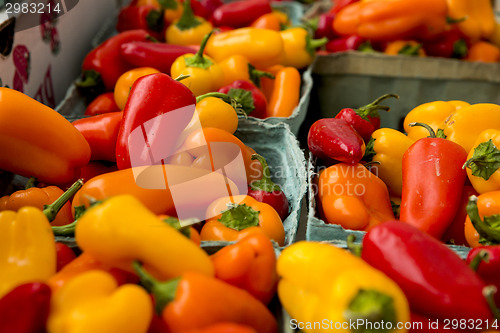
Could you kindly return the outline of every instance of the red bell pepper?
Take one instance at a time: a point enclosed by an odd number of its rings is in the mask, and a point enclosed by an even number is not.
[[[120,33],[108,39],[95,48],[86,55],[83,61],[82,68],[82,80],[78,82],[78,86],[84,88],[99,90],[100,83],[103,84],[106,91],[112,91],[118,78],[125,72],[135,68],[123,59],[120,54],[121,45],[128,42],[135,41],[147,41],[149,35],[146,30],[139,29],[137,30],[131,30]]]
[[[465,185],[462,192],[462,196],[461,201],[459,205],[457,213],[454,218],[450,225],[446,230],[441,238],[442,241],[446,243],[451,243],[457,245],[468,246],[467,239],[466,241],[464,227],[467,215],[466,207],[468,203],[470,196],[478,194],[471,185]]]
[[[248,26],[255,20],[264,14],[272,12],[272,9],[269,0],[255,0],[251,1],[243,0],[239,0],[231,2],[225,3],[214,10],[214,11],[210,20],[214,26],[227,26],[235,28],[239,28]]]
[[[325,118],[316,121],[309,129],[307,141],[309,149],[314,156],[326,160],[331,159],[342,162],[353,164],[359,162],[363,156],[365,151],[365,144],[363,139],[350,123],[343,119],[331,118]]]
[[[190,89],[183,84],[173,79],[168,74],[158,73],[142,77],[135,81],[131,89],[129,97],[123,111],[123,119],[120,126],[116,147],[116,159],[119,170],[134,166],[154,165],[171,155],[176,147],[179,136],[191,120],[195,111],[196,98]],[[158,155],[150,158],[150,154],[153,151]],[[165,115],[171,112],[170,116]]]
[[[456,215],[460,205],[466,174],[462,167],[467,159],[467,152],[459,145],[446,139],[437,137],[430,126],[418,123],[414,123],[409,126],[417,125],[426,127],[430,133],[430,137],[418,140],[403,154],[402,169],[402,197],[400,209],[400,220],[405,222],[439,239],[450,225]]]
[[[252,182],[249,186],[247,195],[252,197],[258,201],[266,203],[272,206],[278,213],[283,222],[289,214],[289,203],[287,197],[278,185],[272,181],[268,165],[265,159],[261,155],[255,154],[252,156],[252,160],[257,159],[261,163],[263,171],[262,178],[259,180]]]
[[[232,83],[219,89],[217,92],[224,93],[233,98],[241,105],[244,112],[248,115],[258,118],[264,119],[267,107],[267,102],[266,98],[260,89],[259,89],[253,84],[247,81],[243,80],[237,80]]]
[[[45,332],[46,324],[50,310],[51,290],[49,286],[43,283],[36,282],[19,285],[15,288],[5,295],[0,300],[0,332],[25,333],[40,333]]]
[[[346,36],[333,39],[328,42],[325,46],[326,51],[331,53],[335,52],[356,51],[360,49],[363,44],[366,40],[363,38],[356,35],[352,35],[350,36]]]
[[[357,109],[347,108],[342,109],[334,118],[343,119],[350,123],[361,136],[366,143],[370,140],[372,133],[376,130],[380,128],[380,115],[378,111],[381,110],[389,111],[391,109],[387,106],[385,106],[378,104],[382,101],[390,97],[399,98],[399,96],[394,94],[387,94],[378,98],[370,104],[361,107]]]
[[[130,30],[141,29],[145,30],[154,38],[162,42],[165,38],[163,33],[164,27],[163,11],[152,5],[144,5],[142,6],[130,5],[122,8],[119,13],[116,28],[118,32],[122,32]]]
[[[493,318],[489,304],[483,294],[483,290],[487,286],[465,262],[455,252],[433,237],[408,224],[395,220],[385,222],[374,227],[367,232],[363,239],[361,257],[372,266],[381,271],[398,284],[405,294],[412,310],[431,318],[448,319],[469,319],[486,321]]]
[[[76,120],[72,123],[83,135],[91,148],[91,160],[102,160],[114,162],[116,159],[116,151],[115,153],[117,139],[120,126],[123,116],[123,112],[119,111],[118,112],[114,112],[102,114]]]
[[[76,255],[74,251],[66,244],[60,242],[56,242],[56,255],[57,253],[56,262],[56,271],[59,271],[70,262],[76,258]]]
[[[468,53],[469,44],[465,35],[456,28],[451,29],[446,31],[439,34],[434,38],[429,40],[424,40],[422,46],[427,56],[441,57],[450,58],[456,58],[461,59],[466,57]]]
[[[215,277],[227,283],[247,291],[253,296],[264,304],[268,304],[275,294],[278,280],[278,276],[276,270],[276,256],[273,245],[269,238],[262,233],[255,233],[247,236],[236,243],[225,247],[215,253],[211,257],[215,270]]]
[[[111,92],[101,94],[94,99],[87,107],[83,115],[92,116],[105,113],[116,112],[120,111],[120,110],[116,103],[114,99],[114,94],[115,93]]]
[[[198,51],[195,48],[186,46],[162,43],[140,42],[132,42],[121,45],[121,55],[127,62],[136,67],[152,67],[163,73],[170,74],[170,70],[173,63],[177,58],[185,54],[190,53],[194,54]]]
[[[474,248],[470,250],[466,259],[466,263],[470,265],[472,269],[476,271],[479,276],[486,284],[493,285],[500,291],[500,245],[494,245],[492,246],[483,246]],[[496,304],[500,304],[500,292],[497,291],[494,296]]]

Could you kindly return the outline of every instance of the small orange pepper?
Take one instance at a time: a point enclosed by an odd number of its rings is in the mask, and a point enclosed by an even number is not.
[[[159,71],[151,67],[139,67],[126,72],[119,77],[115,85],[114,92],[114,99],[119,109],[123,110],[127,101],[131,88],[133,84],[138,78],[151,74],[160,73]]]
[[[262,232],[281,246],[284,246],[285,236],[285,232],[282,221],[274,208],[267,204],[260,202],[249,196],[242,195],[220,198],[211,203],[207,210],[207,220],[201,231],[200,235],[202,240],[237,241],[255,232]]]
[[[422,44],[414,40],[399,40],[395,41],[389,42],[384,50],[384,53],[390,55],[401,55],[420,56],[422,57],[426,55],[422,47]]]
[[[192,330],[184,331],[181,333],[258,333],[253,327],[245,325],[235,323],[227,322],[222,322],[216,324],[210,325],[200,329],[196,329]]]
[[[263,71],[269,73],[274,76],[274,78],[266,77],[262,77],[261,80],[261,90],[264,94],[266,98],[267,101],[269,101],[272,95],[272,94],[274,87],[275,77],[278,72],[282,69],[284,68],[284,66],[279,64],[264,69]]]
[[[290,23],[288,16],[285,13],[277,11],[272,11],[271,13],[267,13],[262,15],[249,25],[250,27],[280,31]]]
[[[266,117],[290,117],[297,106],[298,106],[300,98],[301,80],[300,72],[295,67],[285,67],[277,73],[275,77],[273,91],[270,97],[267,109]]]
[[[254,83],[258,87],[262,78],[274,78],[274,75],[265,71],[258,70],[252,65],[250,63],[244,55],[235,54],[219,62],[218,64],[224,74],[224,78],[222,86],[225,86],[230,84],[237,80],[243,80]]]
[[[485,41],[479,41],[470,46],[468,54],[465,60],[469,61],[488,62],[500,62],[500,48],[493,44]]]
[[[500,219],[500,191],[492,191],[476,196],[471,196],[467,205],[467,216],[464,229],[466,240],[470,247],[477,247],[487,245],[496,245],[500,244],[500,230],[498,226]]]

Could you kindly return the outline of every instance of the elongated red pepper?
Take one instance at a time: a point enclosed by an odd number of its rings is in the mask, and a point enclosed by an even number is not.
[[[338,36],[334,30],[333,29],[333,21],[335,17],[335,15],[330,13],[323,13],[318,16],[317,20],[316,30],[315,28],[314,37],[315,39],[319,39],[325,37],[326,37],[330,40],[333,39]]]
[[[201,0],[197,1],[193,1],[191,5],[194,13],[197,16],[199,16],[209,20],[215,10],[223,4],[222,0]]]
[[[120,33],[108,39],[87,54],[83,61],[82,68],[82,78],[78,85],[83,88],[91,88],[99,90],[100,81],[103,84],[106,91],[112,91],[118,78],[125,72],[134,68],[134,67],[124,60],[120,54],[121,45],[128,42],[135,41],[146,41],[149,35],[146,30],[139,29],[137,30],[131,30]]]
[[[164,40],[164,33],[162,33],[164,26],[163,11],[155,6],[153,5],[144,5],[140,6],[130,5],[122,8],[119,13],[116,28],[118,32],[123,32],[129,30],[142,29],[147,31],[151,36],[160,41]]]
[[[347,36],[336,38],[328,42],[325,46],[326,51],[332,53],[337,52],[354,51],[359,50],[361,46],[366,40],[363,38],[356,35]]]
[[[380,128],[380,115],[378,111],[381,110],[389,111],[391,109],[387,106],[385,106],[378,104],[382,101],[390,97],[399,98],[399,96],[394,94],[387,94],[378,98],[373,102],[365,106],[363,106],[357,109],[347,108],[342,109],[334,118],[343,119],[350,123],[361,136],[366,143],[370,140],[372,132]]]
[[[399,221],[388,221],[374,227],[366,233],[363,239],[361,257],[371,265],[381,271],[398,284],[405,294],[412,310],[432,318],[449,319],[465,319],[484,320],[492,319],[492,313],[483,292],[486,285],[475,273],[455,252],[439,241],[429,235],[410,225]]]
[[[233,98],[241,105],[243,110],[247,115],[258,118],[263,119],[266,117],[267,101],[262,91],[258,89],[255,85],[250,82],[243,80],[237,80],[232,83],[219,89],[218,92],[224,93]]]
[[[114,92],[108,92],[99,95],[88,105],[83,115],[91,116],[95,116],[94,115],[112,112],[116,112],[120,110],[116,103],[114,99]]]
[[[51,290],[49,286],[43,283],[35,282],[20,285],[9,292],[0,299],[0,332],[25,333],[45,332],[46,323],[50,310]]]
[[[130,168],[131,166],[150,165],[161,163],[161,159],[167,158],[175,149],[179,136],[191,120],[195,111],[196,98],[189,88],[164,73],[158,73],[142,77],[135,81],[131,89],[130,94],[123,112],[123,119],[119,131],[116,148],[116,160],[118,169]],[[153,149],[157,155],[161,150],[161,156],[150,157]],[[169,117],[165,114],[174,111]]]
[[[308,145],[309,149],[314,156],[326,160],[331,159],[352,164],[357,163],[363,157],[366,147],[362,137],[357,132],[350,123],[343,119],[331,118],[325,118],[317,121],[310,127],[308,135]]]
[[[261,16],[272,11],[271,5],[269,0],[255,0],[253,1],[241,0],[225,3],[214,10],[211,19],[212,24],[215,26],[227,26],[235,28],[239,28],[248,26],[255,20]]]
[[[479,276],[486,284],[493,285],[500,291],[500,245],[495,245],[493,246],[482,246],[471,249],[467,256],[466,261],[476,272]],[[495,293],[495,300],[496,304],[500,304],[500,292]]]
[[[91,160],[102,160],[114,162],[116,159],[116,143],[120,126],[123,116],[123,112],[119,111],[117,112],[107,113],[77,120],[72,123],[82,134],[88,142],[91,149]]]
[[[424,40],[422,46],[427,56],[441,57],[450,58],[456,58],[461,59],[467,57],[469,44],[465,35],[456,28],[452,28],[441,33],[434,38],[429,40]]]
[[[166,74],[170,74],[170,70],[173,63],[178,57],[188,53],[196,53],[197,50],[191,47],[186,46],[162,43],[140,42],[132,42],[121,45],[121,54],[124,59],[132,65],[138,67],[152,67]]]
[[[467,152],[459,145],[446,139],[437,137],[432,129],[427,124],[413,123],[427,128],[432,136],[418,140],[403,154],[402,175],[402,199],[400,209],[400,219],[405,222],[439,239],[452,222],[457,213],[461,200],[466,174],[462,167],[467,159]]]

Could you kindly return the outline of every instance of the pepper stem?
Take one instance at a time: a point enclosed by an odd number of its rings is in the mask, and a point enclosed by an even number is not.
[[[483,295],[486,299],[486,300],[495,320],[500,320],[500,313],[495,303],[494,299],[494,295],[497,291],[497,288],[493,285],[489,285],[485,287],[484,287],[482,291]]]
[[[473,270],[477,272],[478,269],[481,262],[488,262],[489,258],[489,254],[488,252],[484,250],[480,250],[477,254],[471,261],[469,264],[469,267]]]
[[[362,250],[362,246],[361,244],[357,244],[355,243],[356,237],[354,234],[349,234],[346,239],[347,247],[351,253],[357,256],[357,257],[361,257]]]
[[[83,179],[78,179],[72,186],[50,205],[45,205],[43,212],[45,214],[49,221],[53,221],[56,218],[57,214],[60,210],[68,201],[83,185]]]
[[[245,113],[241,104],[235,99],[228,95],[224,93],[216,92],[210,92],[205,94],[197,96],[196,99],[196,103],[198,103],[203,99],[209,97],[214,97],[222,99],[225,102],[231,105],[238,115],[241,115],[247,118],[247,114]]]
[[[500,231],[494,230],[489,223],[491,219],[496,220],[500,219],[500,215],[494,215],[484,218],[484,222],[480,217],[477,204],[478,199],[474,194],[469,199],[466,209],[468,215],[470,219],[472,224],[478,233],[483,239],[479,239],[481,243],[496,244],[500,243]]]
[[[52,226],[52,231],[55,236],[70,236],[74,235],[76,226],[78,220],[76,220],[71,223],[61,226]]]
[[[179,82],[190,77],[192,75],[186,74],[182,74],[180,75],[173,80],[175,80]]]
[[[25,186],[25,190],[26,190],[35,186],[36,178],[37,177],[32,176],[32,178],[31,176]]]
[[[316,49],[328,43],[329,39],[326,37],[324,37],[320,39],[314,39],[310,38],[309,33],[306,37],[306,51],[312,56],[314,56]]]
[[[281,187],[272,181],[268,164],[264,157],[258,154],[253,154],[251,157],[252,160],[258,160],[262,166],[263,172],[262,176],[260,180],[253,181],[250,185],[251,189],[256,191],[260,190],[271,193],[274,192],[281,192]]]
[[[194,28],[199,25],[202,24],[201,20],[199,19],[195,16],[191,6],[191,0],[184,0],[183,5],[183,13],[179,20],[177,21],[176,26],[181,30],[186,30]]]
[[[428,136],[431,138],[436,138],[436,134],[432,127],[424,123],[414,122],[410,123],[407,125],[411,127],[417,126],[420,126],[425,128],[429,131],[430,135]]]
[[[208,41],[214,30],[213,30],[204,36],[204,37],[200,45],[200,47],[196,54],[190,57],[188,57],[184,58],[187,67],[197,67],[201,68],[206,69],[213,65],[213,62],[209,59],[203,56],[204,50]]]
[[[164,282],[160,282],[153,277],[145,270],[140,262],[134,261],[132,264],[133,269],[139,277],[141,283],[147,291],[154,295],[155,301],[155,305],[157,313],[160,314],[167,305],[175,299],[175,295],[181,278],[177,278]]]
[[[390,98],[394,98],[399,99],[399,96],[395,94],[386,94],[382,96],[381,96],[371,103],[354,110],[356,114],[360,116],[363,120],[368,120],[368,117],[374,117],[379,118],[380,116],[378,112],[378,110],[390,111],[390,107],[381,105],[378,104],[384,100]]]
[[[375,322],[386,323],[378,332],[390,332],[388,322],[394,324],[390,327],[395,327],[396,319],[396,310],[394,306],[394,301],[392,297],[377,290],[364,289],[360,289],[349,305],[348,309],[344,313],[344,317],[350,321],[356,321],[361,318],[365,323],[363,328],[359,326],[353,331],[360,333],[373,332],[369,327],[370,325],[366,322],[377,323]]]
[[[249,77],[252,82],[256,87],[260,88],[261,84],[260,80],[262,77],[266,77],[271,79],[275,79],[275,76],[271,73],[259,70],[256,69],[252,64],[248,63],[248,69]]]
[[[259,225],[259,216],[260,212],[255,210],[251,207],[244,204],[228,204],[228,209],[223,212],[220,219],[217,220],[227,227],[235,230],[240,231],[247,228]]]

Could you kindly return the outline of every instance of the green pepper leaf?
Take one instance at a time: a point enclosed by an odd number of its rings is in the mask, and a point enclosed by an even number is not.
[[[87,208],[85,205],[80,205],[82,206],[75,206],[74,211],[75,209],[75,220],[77,220],[86,212]]]
[[[168,218],[164,218],[163,221],[172,227],[177,230],[186,237],[188,238],[192,237],[191,236],[190,226],[188,226],[182,227],[180,223],[179,219],[178,219],[174,217],[166,217]]]
[[[240,104],[243,111],[248,115],[255,109],[254,100],[251,91],[245,90],[246,89],[241,89],[231,88],[227,93],[227,95],[234,99],[238,103]]]
[[[148,28],[152,30],[157,32],[161,32],[163,30],[164,24],[163,16],[164,11],[162,10],[150,10],[146,17],[146,20]]]
[[[221,217],[218,221],[227,227],[239,231],[250,227],[259,225],[259,216],[260,212],[255,210],[251,207],[244,204],[228,204],[229,209],[223,212]]]
[[[488,230],[488,233],[480,233],[479,243],[486,245],[497,245],[500,241],[500,214],[496,214],[494,215],[486,216],[483,218],[483,222],[486,226]]]
[[[500,150],[494,145],[491,139],[486,142],[480,143],[474,150],[473,156],[468,160],[464,163],[464,168],[467,167],[471,169],[472,175],[483,178],[484,180],[488,180],[500,167]]]

